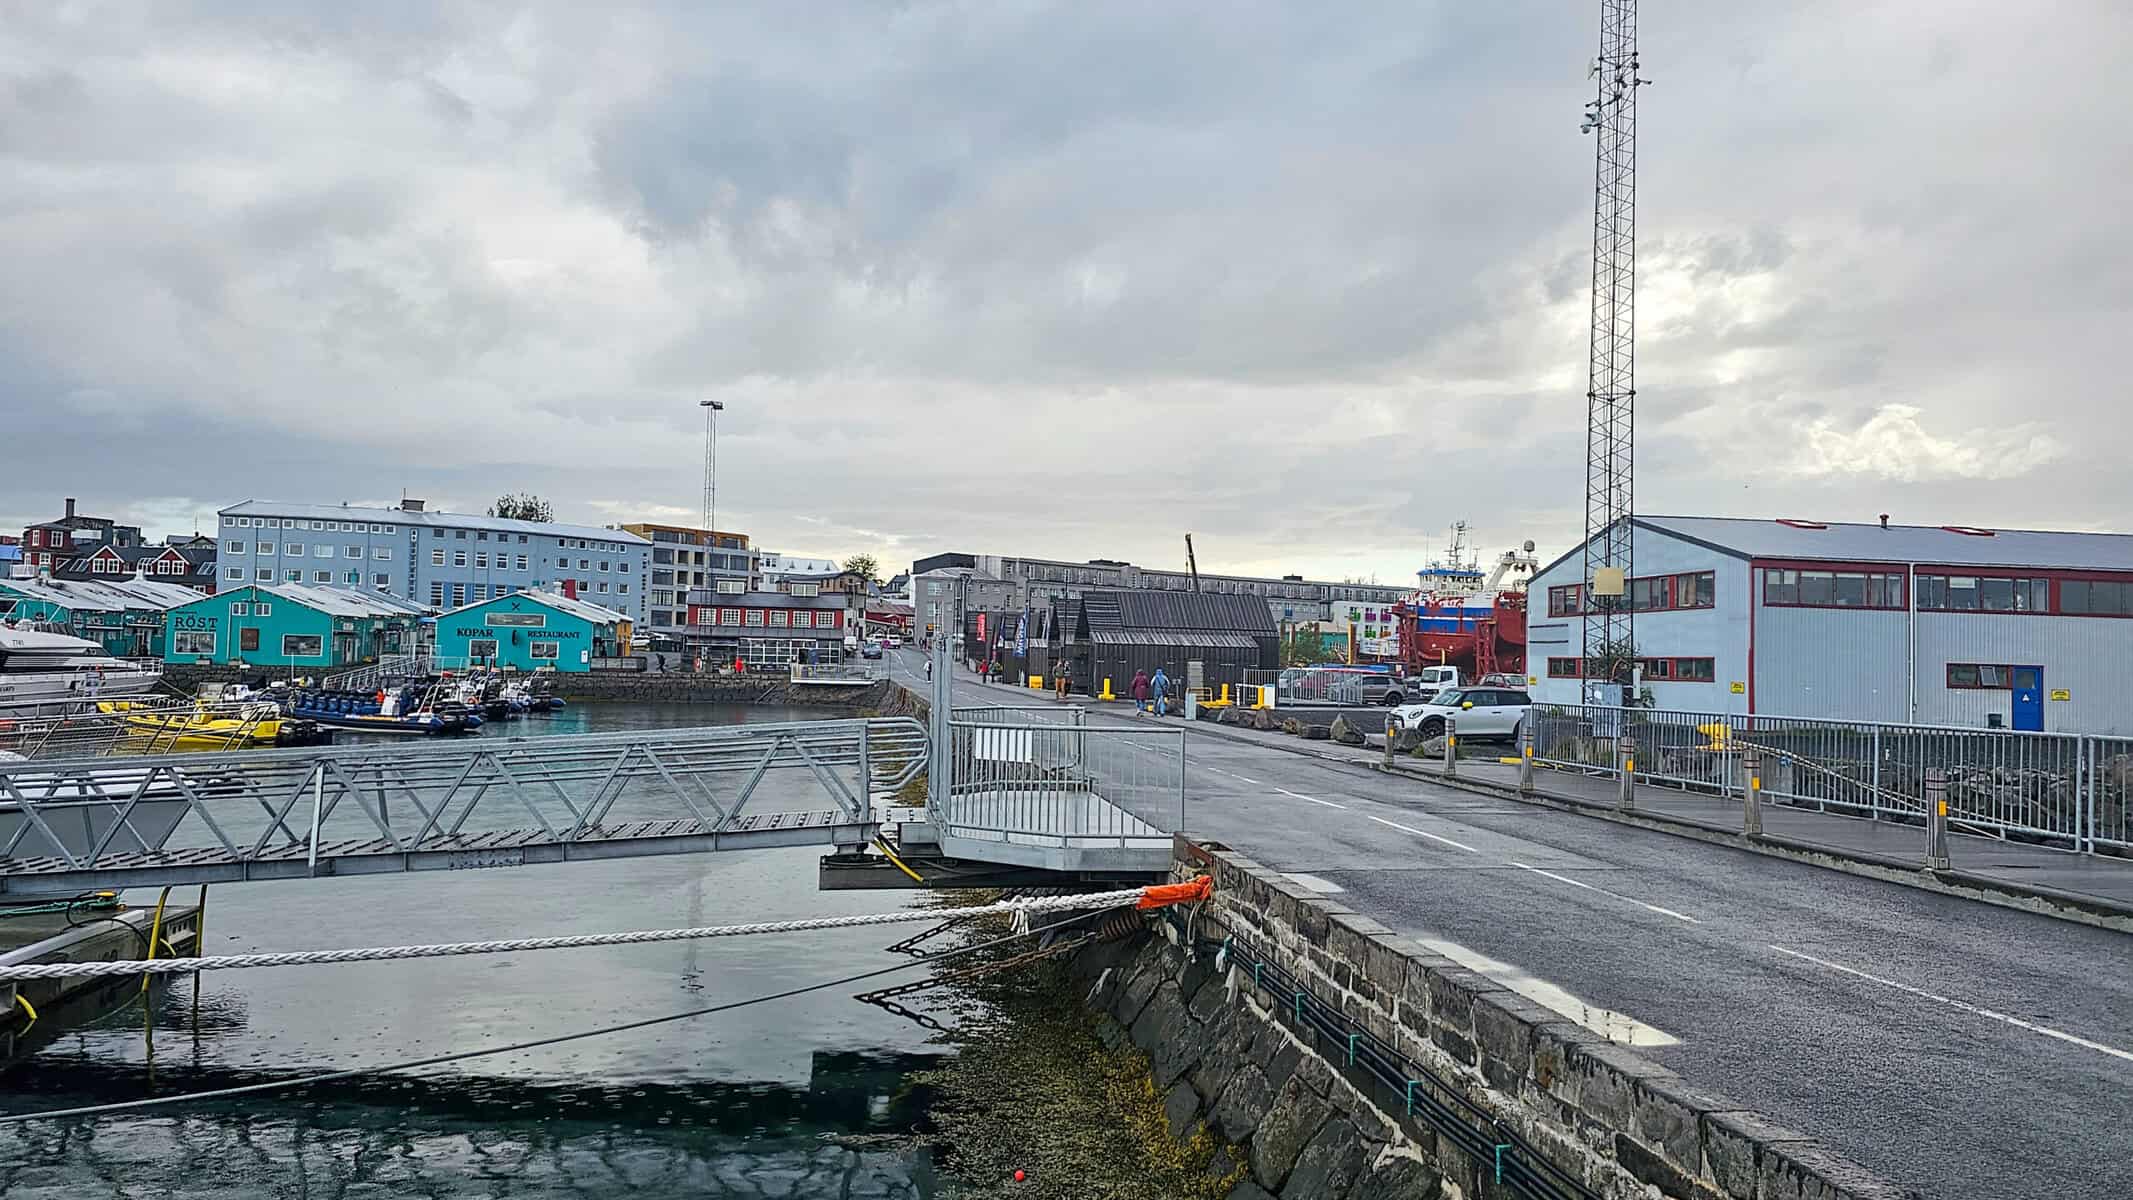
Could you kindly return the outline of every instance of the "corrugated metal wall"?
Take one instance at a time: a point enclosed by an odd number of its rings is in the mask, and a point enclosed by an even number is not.
[[[2111,618],[1927,612],[1918,615],[1919,720],[1923,722],[1982,727],[1995,711],[2011,726],[2012,695],[2009,691],[1947,689],[1946,668],[1950,662],[2042,667],[2044,729],[2050,731],[2133,735],[2133,620]],[[2051,700],[2054,690],[2065,691],[2067,700]]]
[[[1090,667],[1086,673],[1077,665],[1077,686],[1082,679],[1092,680],[1092,687],[1100,691],[1104,678],[1110,678],[1114,694],[1125,696],[1136,671],[1145,670],[1152,676],[1159,665],[1182,688],[1188,660],[1202,661],[1205,681],[1213,687],[1243,683],[1247,671],[1272,669],[1278,660],[1277,639],[1257,639],[1254,649],[1234,648],[1203,648],[1175,645],[1135,645],[1077,644],[1074,649]]]
[[[1905,722],[1909,704],[1907,615],[1900,611],[1856,610],[1760,606],[1755,617],[1755,709],[1763,713],[1891,722]]]

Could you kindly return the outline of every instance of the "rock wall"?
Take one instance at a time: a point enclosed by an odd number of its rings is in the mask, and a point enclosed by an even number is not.
[[[1179,875],[1212,874],[1216,896],[1189,924],[1176,918],[1127,955],[1092,951],[1078,966],[1091,983],[1090,999],[1148,1053],[1175,1134],[1205,1123],[1249,1170],[1231,1200],[1380,1200],[1545,1195],[1694,1200],[1893,1200],[1906,1194],[1804,1137],[1686,1083],[1679,1076],[1241,856],[1179,839]],[[1513,1187],[1521,1177],[1553,1180],[1554,1191]]]

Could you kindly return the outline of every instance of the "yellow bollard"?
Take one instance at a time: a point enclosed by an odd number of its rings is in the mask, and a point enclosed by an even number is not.
[[[1103,681],[1101,694],[1097,698],[1102,701],[1112,701],[1117,699],[1112,690],[1112,681],[1109,677],[1105,677]]]
[[[1227,683],[1222,683],[1220,693],[1220,704],[1227,705],[1231,703],[1231,685]]]
[[[1038,675],[1031,675],[1027,677],[1028,687],[1032,690],[1043,690],[1044,678]]]

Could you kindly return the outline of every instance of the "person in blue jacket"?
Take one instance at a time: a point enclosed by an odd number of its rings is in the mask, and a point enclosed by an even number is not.
[[[1158,666],[1151,680],[1151,684],[1155,707],[1156,715],[1161,716],[1167,715],[1167,708],[1169,684],[1169,678],[1162,667]]]

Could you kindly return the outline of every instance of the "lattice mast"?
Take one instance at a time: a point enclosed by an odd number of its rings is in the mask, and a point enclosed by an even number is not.
[[[1635,657],[1624,652],[1634,645],[1633,613],[1626,591],[1632,560],[1634,396],[1636,90],[1647,81],[1638,77],[1635,0],[1601,0],[1600,52],[1592,71],[1597,81],[1596,99],[1588,105],[1583,130],[1596,135],[1589,358],[1585,525],[1584,679],[1629,687]]]

